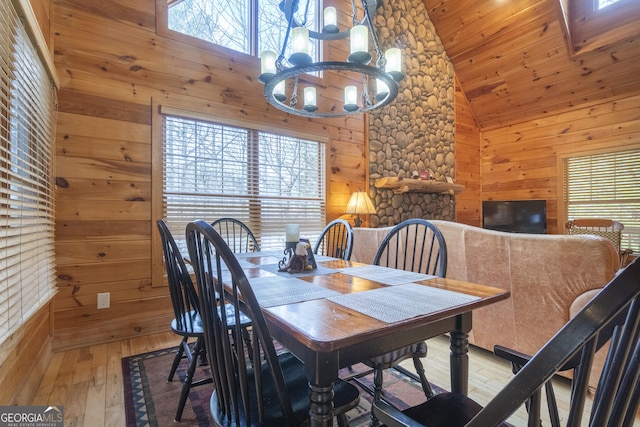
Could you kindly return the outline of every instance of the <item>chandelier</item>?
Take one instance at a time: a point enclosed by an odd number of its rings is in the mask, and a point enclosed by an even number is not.
[[[325,7],[323,15],[323,27],[320,33],[306,28],[310,0],[306,0],[306,4],[301,22],[296,19],[301,0],[284,0],[279,4],[287,21],[287,27],[280,53],[265,50],[261,55],[261,72],[259,79],[264,85],[264,95],[268,102],[277,108],[288,113],[314,118],[328,118],[360,113],[388,105],[398,95],[398,83],[404,76],[401,71],[401,51],[397,48],[390,48],[382,55],[372,21],[372,16],[380,5],[380,0],[360,0],[363,18],[358,19],[359,9],[352,0],[352,28],[341,31],[337,24],[337,10],[333,7]],[[345,61],[313,62],[310,53],[312,44],[311,40],[328,41],[345,40],[349,39],[350,53]],[[322,74],[322,80],[331,81],[333,85],[349,82],[343,89],[344,99],[339,101],[327,99],[327,85],[313,84],[314,80],[308,77],[310,73]],[[369,49],[369,38],[371,38],[375,56],[375,66],[369,65],[374,58]],[[321,86],[323,98],[319,103],[316,86]],[[289,40],[291,44],[290,55],[285,59]],[[302,104],[298,100],[299,90],[302,94]]]

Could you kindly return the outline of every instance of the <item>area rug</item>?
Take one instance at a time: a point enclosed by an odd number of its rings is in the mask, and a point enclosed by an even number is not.
[[[183,359],[172,382],[166,381],[176,348],[172,348],[128,357],[122,359],[126,421],[127,427],[202,426],[212,425],[209,416],[208,404],[213,385],[207,384],[192,388],[180,422],[176,423],[174,419],[183,380],[186,374],[187,360]],[[385,372],[384,389],[388,400],[401,409],[421,403],[425,398],[419,383],[392,370]],[[369,393],[362,391],[359,405],[348,413],[350,426],[359,427],[368,426],[371,403],[371,397]],[[341,371],[341,376],[345,377],[365,369],[365,365],[355,365],[350,372],[347,368]],[[358,379],[364,387],[372,387],[372,374]],[[209,375],[207,366],[196,369],[196,379]],[[437,393],[442,390],[432,385]]]

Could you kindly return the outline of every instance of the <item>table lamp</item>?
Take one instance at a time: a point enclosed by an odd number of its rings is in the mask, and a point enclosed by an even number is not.
[[[345,209],[345,214],[349,214],[356,215],[354,222],[355,227],[360,227],[363,221],[360,217],[360,214],[366,215],[367,214],[375,214],[376,212],[372,202],[367,193],[362,191],[352,193],[350,198]]]

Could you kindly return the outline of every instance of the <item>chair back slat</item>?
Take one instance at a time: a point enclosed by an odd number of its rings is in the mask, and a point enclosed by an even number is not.
[[[214,394],[218,412],[222,412],[226,420],[237,425],[253,425],[262,423],[265,412],[265,402],[262,385],[265,381],[264,375],[268,375],[277,389],[278,402],[268,402],[269,405],[280,405],[284,421],[292,418],[292,409],[283,374],[267,325],[252,289],[244,272],[225,240],[210,224],[200,220],[188,224],[186,232],[187,244],[197,280],[202,319],[205,332],[205,345],[210,358],[211,369],[214,380]],[[252,352],[240,338],[242,333],[239,322],[234,322],[242,313],[252,321]],[[224,303],[233,308],[230,312],[213,308]]]
[[[409,271],[445,277],[447,268],[447,250],[444,238],[439,229],[429,221],[422,219],[409,219],[395,226],[385,237],[381,243],[373,260],[373,264]]]
[[[625,322],[613,336],[607,357],[605,370],[601,376],[594,398],[594,403],[591,420],[596,425],[604,425],[605,420],[610,420],[609,425],[622,425],[622,415],[628,410],[629,397],[628,392],[633,389],[637,378],[637,371],[630,370],[634,363],[632,353],[637,350],[640,315],[640,297],[636,297],[630,304]],[[619,412],[614,412],[614,407],[616,407]]]
[[[181,331],[194,331],[194,322],[198,319],[197,315],[199,308],[199,304],[197,294],[182,255],[173,236],[164,220],[160,219],[157,223],[161,239],[170,295],[174,312],[176,328]]]
[[[257,239],[251,230],[246,224],[239,220],[234,218],[221,218],[211,223],[212,226],[225,241],[233,253],[242,253],[260,251],[260,246]]]
[[[342,259],[349,260],[353,249],[353,230],[351,226],[346,220],[341,219],[337,219],[332,221],[324,228],[317,241],[313,251],[316,254],[328,256]]]

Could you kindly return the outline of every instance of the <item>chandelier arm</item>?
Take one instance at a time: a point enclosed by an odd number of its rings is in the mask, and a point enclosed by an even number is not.
[[[283,11],[287,20],[287,26],[281,50],[276,62],[278,72],[283,70],[285,68],[283,64],[285,50],[290,36],[291,29],[293,25],[294,21],[293,17],[295,10],[292,3],[287,3],[291,6],[287,8],[286,5]],[[293,0],[296,2],[298,0]]]
[[[372,0],[362,0],[365,15],[365,19],[367,22],[369,29],[370,34],[371,32],[371,37],[373,41],[377,59],[376,64],[378,68],[383,69],[386,63],[386,61],[383,56],[380,48],[376,33],[374,30],[372,19],[370,15],[368,6],[366,2]]]
[[[308,14],[310,2],[311,1],[307,0],[303,17],[303,21],[301,24],[301,26],[305,26],[306,28],[307,22]]]

